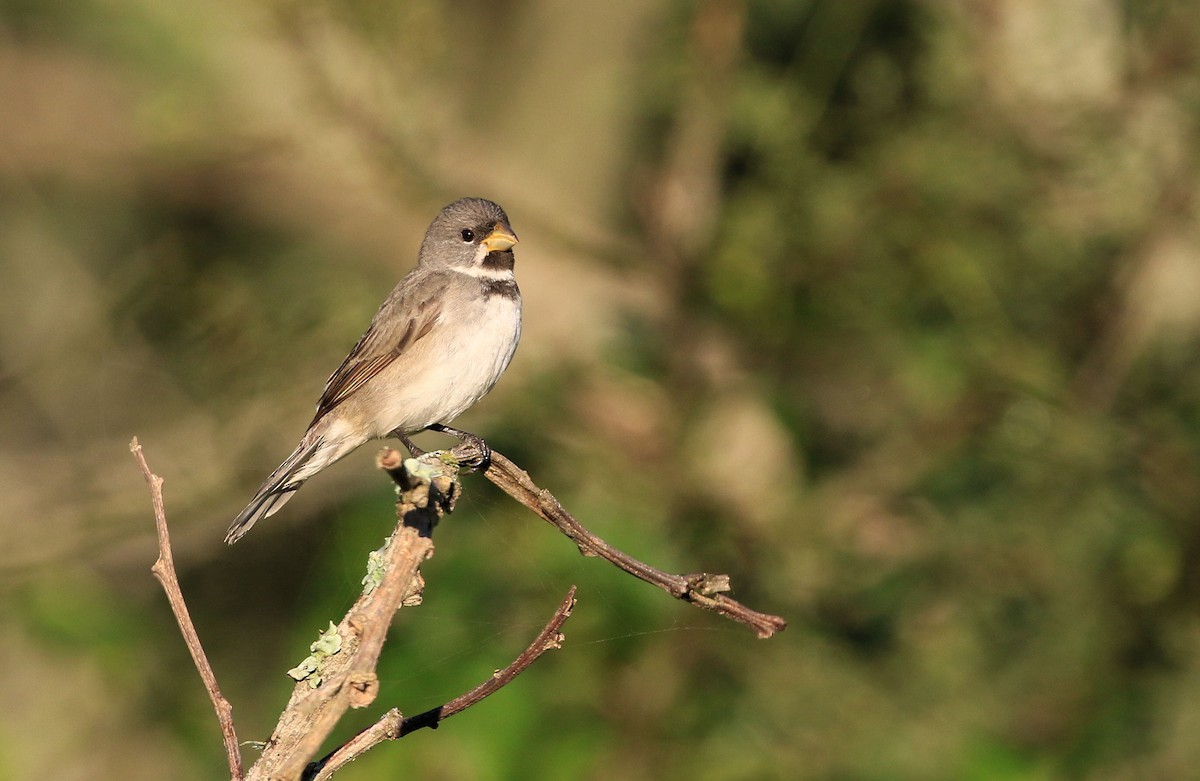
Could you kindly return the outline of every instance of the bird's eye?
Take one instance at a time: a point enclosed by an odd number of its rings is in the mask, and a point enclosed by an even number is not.
[[[469,229],[463,229],[460,233],[462,240],[467,243],[474,241],[475,237],[474,232]]]

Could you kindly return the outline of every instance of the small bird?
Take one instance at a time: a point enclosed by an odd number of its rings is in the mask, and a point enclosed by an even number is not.
[[[224,540],[233,545],[260,519],[278,511],[308,479],[369,440],[395,435],[414,453],[419,453],[408,435],[430,428],[482,445],[479,438],[446,425],[486,395],[510,363],[521,334],[521,297],[514,275],[513,247],[518,240],[504,211],[495,203],[481,198],[464,198],[446,206],[431,223],[421,244],[417,266],[400,281],[380,307],[366,332],[326,383],[311,424],[293,453],[270,475],[230,527]]]

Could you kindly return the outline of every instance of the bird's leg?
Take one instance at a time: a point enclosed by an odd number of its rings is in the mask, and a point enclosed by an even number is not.
[[[474,449],[475,452],[470,452],[460,459],[463,464],[473,469],[482,469],[489,464],[491,457],[491,449],[484,440],[475,434],[451,427],[444,424],[436,423],[430,425],[427,429],[453,436],[459,439],[460,443]]]
[[[399,429],[390,432],[410,451],[411,457],[418,458],[426,452],[417,446],[409,437],[409,436]]]

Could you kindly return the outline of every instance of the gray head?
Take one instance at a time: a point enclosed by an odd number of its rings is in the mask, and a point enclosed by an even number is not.
[[[507,215],[495,202],[478,198],[464,198],[448,205],[439,213],[428,228],[421,246],[418,264],[424,266],[475,268],[489,276],[511,272],[515,263],[512,248],[518,241],[510,226]]]

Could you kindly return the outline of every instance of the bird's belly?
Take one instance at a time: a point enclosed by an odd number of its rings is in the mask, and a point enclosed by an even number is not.
[[[376,426],[375,436],[381,437],[398,428],[410,433],[419,431],[434,423],[447,423],[460,415],[490,391],[510,362],[519,340],[521,327],[519,303],[500,296],[495,296],[474,307],[459,320],[447,325],[437,339],[431,334],[427,351],[421,360],[411,362],[399,359],[378,379],[391,386],[378,397],[383,402],[374,417]]]

